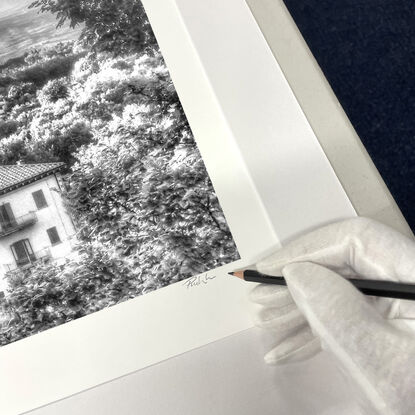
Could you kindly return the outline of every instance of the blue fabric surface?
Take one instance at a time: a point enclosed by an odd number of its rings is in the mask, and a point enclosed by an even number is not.
[[[415,70],[415,2],[407,0],[339,0],[335,1],[319,0],[283,0],[353,125],[388,187],[413,231],[415,231]]]

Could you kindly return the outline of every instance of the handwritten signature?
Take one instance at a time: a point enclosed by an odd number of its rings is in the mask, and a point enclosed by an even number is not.
[[[216,278],[216,276],[212,276],[207,274],[202,274],[204,275],[200,275],[193,277],[192,277],[186,280],[183,285],[187,287],[188,288],[190,288],[204,284],[206,284],[211,280]]]

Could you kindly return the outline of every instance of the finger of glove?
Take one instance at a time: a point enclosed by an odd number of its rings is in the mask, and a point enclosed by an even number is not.
[[[415,321],[415,305],[414,301],[410,300],[399,300],[398,305],[398,309],[396,314],[396,318],[410,319],[411,320]]]
[[[264,356],[264,359],[267,364],[272,364],[274,365],[290,363],[302,361],[312,357],[320,351],[321,351],[321,347],[319,339],[314,336],[309,326],[307,326],[292,335],[287,337]]]
[[[415,392],[415,372],[411,370],[415,365],[415,348],[413,338],[405,332],[392,327],[370,304],[364,296],[345,279],[325,267],[310,263],[293,263],[284,267],[283,272],[290,291],[296,303],[307,319],[312,329],[320,338],[322,342],[338,359],[345,370],[365,393],[367,398],[380,414],[388,413],[407,414],[413,407],[413,396]]]
[[[367,218],[359,217],[335,223],[319,228],[288,243],[274,254],[263,259],[256,264],[258,271],[272,275],[281,275],[283,266],[289,263],[307,261],[322,265],[345,276],[357,275],[373,279],[390,279],[406,281],[415,281],[415,242],[391,228]]]
[[[294,302],[293,304],[278,308],[270,307],[263,307],[254,319],[255,325],[264,329],[271,329],[279,333],[286,333],[291,332],[303,326],[307,326],[307,321]]]
[[[249,294],[249,297],[252,302],[263,305],[269,305],[275,307],[283,307],[290,304],[293,304],[294,302],[290,293],[287,287],[269,284],[257,284],[252,290]]]

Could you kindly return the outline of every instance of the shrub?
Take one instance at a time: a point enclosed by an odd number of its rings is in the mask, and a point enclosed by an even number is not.
[[[66,56],[58,56],[42,62],[36,63],[21,70],[16,73],[16,79],[21,82],[31,82],[37,87],[41,87],[46,84],[49,80],[68,76],[73,67],[75,61],[78,59],[80,55],[70,55]]]
[[[78,122],[69,128],[61,134],[57,134],[45,142],[45,149],[59,160],[64,162],[68,165],[71,166],[75,160],[74,154],[78,148],[91,142],[93,135],[87,126],[82,122]]]
[[[3,319],[0,323],[0,345],[4,345],[78,318],[125,300],[132,298],[142,293],[143,287],[139,280],[132,278],[129,267],[122,261],[113,256],[110,249],[101,247],[96,244],[85,244],[79,248],[79,256],[68,259],[66,265],[58,266],[54,262],[46,263],[40,263],[29,269],[17,271],[8,275],[9,291],[7,296],[0,299],[0,308]]]
[[[68,95],[68,89],[67,84],[69,80],[62,78],[61,79],[57,79],[49,81],[42,89],[39,94],[39,100],[43,103],[48,101],[53,103],[60,99],[66,98]]]
[[[27,153],[27,151],[24,140],[20,138],[16,138],[4,144],[0,148],[0,164],[13,164],[24,157]]]
[[[16,132],[18,128],[18,122],[17,122],[13,120],[1,121],[0,119],[0,139],[5,138]]]
[[[36,91],[36,86],[31,82],[21,82],[23,83],[18,83],[11,86],[8,91],[7,98],[7,102],[11,104],[12,106],[19,105],[23,104],[30,101],[33,97]]]

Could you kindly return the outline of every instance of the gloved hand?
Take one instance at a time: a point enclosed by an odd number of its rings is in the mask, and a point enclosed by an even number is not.
[[[342,368],[355,383],[367,403],[379,414],[415,414],[415,333],[407,322],[415,317],[415,301],[384,299],[364,296],[342,277],[392,280],[415,283],[415,242],[387,226],[365,218],[355,218],[322,227],[289,243],[277,252],[257,263],[258,271],[271,275],[283,275],[287,281],[288,288],[263,284],[257,285],[251,293],[251,300],[262,305],[256,324],[275,332],[275,346],[265,357],[266,362],[278,364],[305,359],[320,351],[320,344],[333,353]]]

